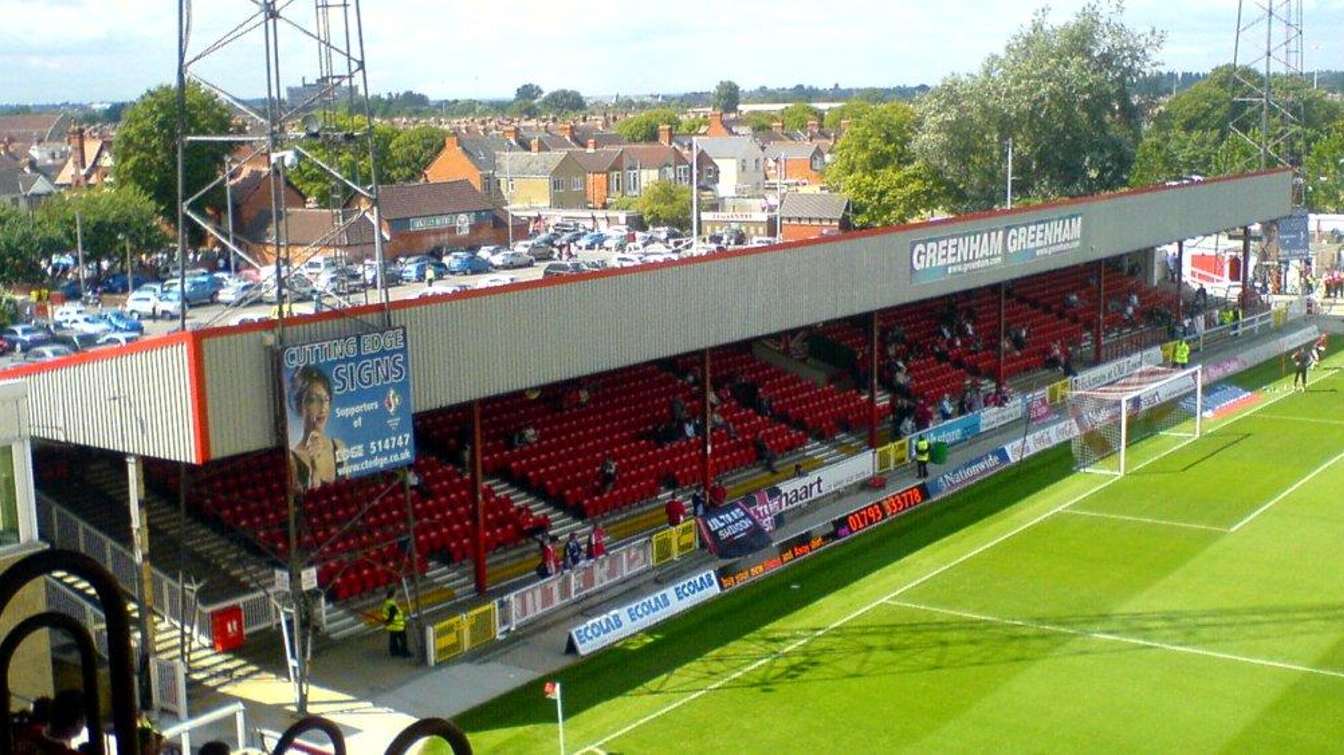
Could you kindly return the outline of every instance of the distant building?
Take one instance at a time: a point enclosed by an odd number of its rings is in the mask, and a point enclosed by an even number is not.
[[[823,174],[826,164],[826,156],[820,145],[810,142],[779,141],[768,144],[764,150],[766,158],[766,178],[772,185],[782,180],[790,185],[819,185],[823,183]]]
[[[301,84],[297,86],[286,86],[286,103],[288,107],[296,109],[296,113],[303,113],[328,106],[336,100],[336,95],[339,88],[339,84],[330,91],[326,91],[328,87],[332,85],[330,81],[320,79],[314,82],[307,82],[305,78],[301,78]]]
[[[492,200],[477,190],[466,179],[457,181],[384,185],[379,188],[380,215],[386,243],[385,254],[387,258],[403,257],[437,251],[506,244],[509,238],[507,214]],[[526,224],[525,219],[514,218],[516,236],[525,236]]]
[[[26,154],[33,145],[64,142],[66,134],[74,124],[73,118],[67,113],[58,112],[54,113],[33,113],[0,116],[0,152],[16,157]]]
[[[55,177],[53,183],[62,188],[100,185],[110,179],[112,167],[111,141],[87,134],[84,126],[76,126],[70,130],[68,141],[70,148],[67,160]]]
[[[295,264],[319,254],[353,263],[374,257],[373,225],[367,214],[357,209],[336,210],[308,208],[285,209],[282,223],[277,224],[271,211],[268,207],[241,233],[241,240],[257,261],[264,265],[273,263],[278,253],[280,237],[286,240],[289,248],[289,257]]]
[[[495,179],[500,182],[508,206],[516,212],[530,208],[578,209],[586,207],[586,172],[570,151],[554,152],[538,151],[534,152],[501,152],[495,154]]]
[[[717,183],[714,188],[719,197],[757,195],[762,191],[765,181],[764,166],[765,154],[759,144],[750,137],[731,136],[727,137],[700,137],[697,141],[700,151],[714,161],[717,171]]]
[[[516,147],[503,137],[450,133],[445,138],[444,146],[423,172],[423,180],[431,182],[466,180],[476,189],[500,205],[504,204],[505,198],[499,180],[496,176],[496,154],[506,152]]]
[[[852,230],[851,206],[848,198],[841,194],[821,193],[787,193],[778,214],[781,228],[780,238],[784,241],[794,241],[841,233]]]
[[[22,167],[12,164],[7,167],[0,163],[0,204],[8,205],[18,209],[30,212],[34,210],[48,197],[57,192],[57,187],[42,174],[27,167]]]

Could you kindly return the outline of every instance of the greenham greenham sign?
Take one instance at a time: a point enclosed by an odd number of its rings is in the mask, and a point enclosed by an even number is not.
[[[913,240],[910,245],[912,283],[925,284],[968,273],[990,270],[1007,265],[1020,265],[1042,258],[1075,251],[1082,247],[1083,216],[1077,214],[965,233]]]

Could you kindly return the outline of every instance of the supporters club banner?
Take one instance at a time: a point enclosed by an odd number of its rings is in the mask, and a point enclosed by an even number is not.
[[[804,505],[863,481],[873,476],[874,452],[869,451],[816,470],[802,477],[793,479],[743,497],[741,501],[767,532],[774,530],[774,519],[778,514]]]
[[[913,240],[910,245],[912,283],[917,285],[939,281],[950,277],[1012,265],[1018,265],[1054,255],[1072,252],[1081,248],[1084,225],[1082,215],[1074,214],[972,232]]]
[[[298,492],[312,490],[339,479],[360,477],[406,466],[414,460],[409,352],[404,327],[285,347],[281,352],[281,365],[287,420],[287,443],[292,480]]]
[[[1132,355],[1106,363],[1078,374],[1072,380],[1072,390],[1078,391],[1094,389],[1114,382],[1137,371],[1143,367],[1161,364],[1163,360],[1161,346],[1156,346]]]
[[[664,589],[590,620],[573,628],[569,634],[570,648],[581,656],[606,647],[703,602],[720,593],[720,586],[715,571],[705,571],[680,581]]]
[[[952,471],[930,480],[925,484],[930,497],[941,496],[971,484],[987,476],[1012,463],[1012,459],[1007,448],[1001,447],[968,462]]]
[[[740,499],[713,510],[700,519],[703,536],[711,552],[722,558],[737,558],[747,555],[770,545],[771,539],[764,525],[752,512],[745,499]]]

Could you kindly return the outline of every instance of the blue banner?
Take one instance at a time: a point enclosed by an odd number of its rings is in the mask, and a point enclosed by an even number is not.
[[[967,441],[980,433],[981,429],[981,418],[978,412],[956,418],[930,428],[922,433],[929,441],[934,443],[941,442],[951,446]]]
[[[664,589],[624,606],[593,618],[573,628],[569,635],[570,649],[584,655],[612,644],[720,594],[720,584],[714,571],[706,571],[682,580]]]
[[[1278,258],[1284,261],[1310,259],[1309,220],[1305,210],[1296,210],[1294,214],[1280,219],[1274,223],[1267,224],[1264,241],[1267,248],[1276,242],[1273,236],[1273,229],[1277,227]]]
[[[1080,213],[944,236],[913,240],[910,245],[912,283],[918,285],[973,272],[995,269],[1007,265],[1020,265],[1042,258],[1076,251],[1082,247],[1083,218]]]
[[[992,474],[1012,462],[1008,449],[1001,447],[970,461],[954,470],[926,482],[927,491],[931,497],[937,497],[954,491]]]
[[[416,456],[413,437],[409,354],[404,327],[286,347],[281,353],[291,481],[298,494],[340,479],[360,477],[409,465]]]

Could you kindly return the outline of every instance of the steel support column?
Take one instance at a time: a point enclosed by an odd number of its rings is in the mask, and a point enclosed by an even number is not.
[[[1176,319],[1177,323],[1183,322],[1183,280],[1184,258],[1184,241],[1177,241],[1177,262],[1175,271],[1177,294],[1178,296],[1176,306]]]
[[[1004,344],[1006,337],[1006,284],[1002,282],[999,284],[998,333],[998,358],[996,366],[996,385],[1003,386],[1005,379],[1005,361],[1006,357]]]
[[[878,392],[878,379],[880,332],[878,314],[875,310],[870,316],[869,381],[869,417],[868,444],[870,448],[876,448],[878,444],[878,423],[879,409],[877,396]]]
[[[703,350],[701,374],[704,430],[702,448],[702,483],[707,501],[713,483],[712,464],[712,408],[710,404],[710,394],[712,389],[710,376],[711,360],[709,349]]]
[[[478,399],[472,402],[472,440],[470,460],[470,474],[472,482],[474,521],[474,577],[477,594],[486,593],[488,579],[485,542],[485,517],[483,497],[481,407]]]
[[[1251,243],[1249,226],[1244,226],[1241,262],[1241,276],[1240,315],[1243,319],[1247,313],[1249,302],[1249,288]]]
[[[1106,309],[1105,292],[1106,261],[1101,259],[1098,263],[1098,289],[1097,318],[1093,333],[1094,347],[1094,362],[1100,364],[1103,360],[1103,348],[1104,322]]]

